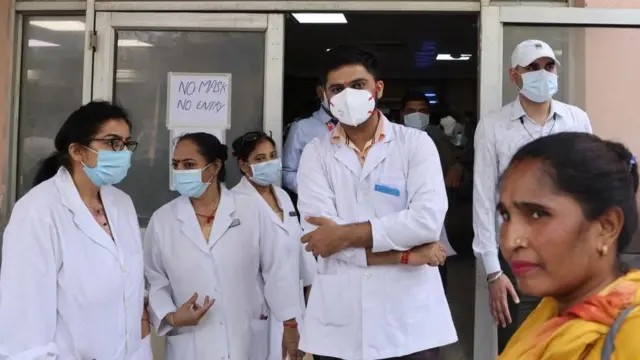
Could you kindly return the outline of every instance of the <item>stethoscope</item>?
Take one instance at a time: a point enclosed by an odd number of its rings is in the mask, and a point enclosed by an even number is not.
[[[525,124],[524,123],[524,115],[519,118],[520,122],[526,131],[530,136],[531,138],[535,140],[536,139],[527,128]],[[553,123],[551,128],[547,134],[547,136],[551,134],[555,126],[556,122],[556,115],[554,112],[553,119]],[[544,133],[543,133],[538,137],[540,138],[544,136]]]

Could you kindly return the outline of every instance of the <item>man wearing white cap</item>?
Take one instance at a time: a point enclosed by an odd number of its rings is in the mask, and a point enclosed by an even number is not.
[[[568,131],[587,132],[591,133],[592,129],[587,114],[579,108],[552,99],[558,88],[557,68],[560,64],[556,58],[553,50],[547,43],[537,40],[527,40],[516,46],[511,58],[510,79],[518,88],[519,94],[516,100],[496,111],[483,116],[478,125],[475,136],[474,182],[473,201],[473,221],[475,236],[473,243],[474,254],[482,260],[486,272],[490,296],[490,311],[498,327],[498,347],[501,352],[511,336],[532,310],[537,306],[539,299],[523,296],[521,302],[513,285],[512,274],[510,267],[499,254],[497,239],[497,220],[496,211],[497,189],[499,177],[516,151],[525,144],[540,137],[555,133]]]

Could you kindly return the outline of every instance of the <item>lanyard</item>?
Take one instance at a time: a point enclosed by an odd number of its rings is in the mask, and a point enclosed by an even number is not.
[[[536,139],[527,128],[525,124],[524,123],[524,115],[519,118],[519,119],[522,125],[527,132],[530,136],[531,138],[535,140]],[[555,126],[556,122],[556,115],[554,112],[553,119],[553,123],[551,128],[547,134],[547,136],[551,134]],[[541,134],[538,138],[540,138],[544,136],[543,130],[542,129]]]

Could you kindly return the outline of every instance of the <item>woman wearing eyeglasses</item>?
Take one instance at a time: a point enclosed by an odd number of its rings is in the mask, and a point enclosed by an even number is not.
[[[296,319],[301,311],[299,294],[299,268],[296,247],[287,245],[287,238],[283,238],[254,198],[227,190],[224,186],[227,149],[215,136],[205,133],[192,133],[178,137],[173,156],[173,186],[182,195],[159,209],[152,216],[145,234],[145,271],[149,285],[149,301],[152,321],[159,335],[166,335],[166,360],[236,359],[241,360],[267,360],[269,320],[274,318],[285,326],[288,337],[287,350],[294,360],[298,351],[298,333]]]
[[[4,233],[0,281],[0,323],[7,326],[0,326],[0,358],[21,359],[105,359],[150,360],[149,325],[144,304],[144,285],[142,247],[136,212],[129,196],[112,186],[123,180],[130,166],[132,153],[138,145],[131,138],[131,124],[124,109],[106,102],[91,102],[73,112],[55,137],[56,152],[44,160],[35,180],[35,187],[16,203]]]
[[[300,239],[302,235],[302,230],[292,202],[288,194],[275,184],[282,178],[282,165],[277,153],[274,140],[268,135],[261,131],[254,131],[245,134],[236,139],[232,144],[233,152],[241,172],[245,175],[237,186],[233,188],[235,192],[258,198],[258,203],[269,215],[269,219],[291,246],[299,248],[300,280],[302,286],[309,290],[316,270],[316,260],[310,252],[305,251]],[[272,320],[270,333],[269,360],[282,360],[287,341],[297,341],[297,339],[283,339],[283,324]],[[304,308],[304,300],[301,288],[299,295],[301,308]]]

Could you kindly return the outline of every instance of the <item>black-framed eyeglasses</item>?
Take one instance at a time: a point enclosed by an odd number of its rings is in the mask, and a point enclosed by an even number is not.
[[[139,144],[137,141],[129,140],[128,142],[118,138],[94,138],[93,141],[99,141],[104,143],[109,144],[113,151],[121,151],[125,149],[125,148],[133,153],[137,148]]]

